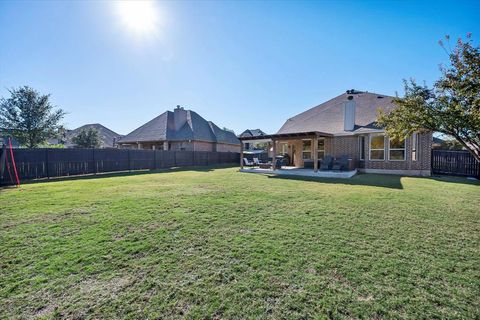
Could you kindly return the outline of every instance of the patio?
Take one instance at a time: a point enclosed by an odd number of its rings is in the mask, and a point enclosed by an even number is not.
[[[312,169],[299,168],[295,167],[290,167],[282,166],[282,168],[274,170],[270,169],[264,169],[256,167],[246,168],[241,168],[240,172],[254,173],[263,174],[271,174],[289,176],[317,177],[320,178],[351,178],[357,173],[357,169],[350,171],[334,171],[330,170],[326,171],[318,171],[316,172]]]
[[[310,177],[341,178],[350,178],[357,173],[357,166],[354,160],[344,154],[335,158],[326,152],[332,152],[331,142],[332,138],[331,134],[315,131],[310,132],[290,133],[281,134],[263,135],[262,139],[268,141],[268,149],[269,161],[259,161],[259,159],[248,160],[244,157],[243,142],[261,138],[259,137],[241,137],[242,144],[240,158],[240,172]]]

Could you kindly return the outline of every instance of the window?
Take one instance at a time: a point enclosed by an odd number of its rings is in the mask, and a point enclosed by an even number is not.
[[[282,146],[282,154],[288,154],[288,145],[287,143],[283,143]]]
[[[359,158],[360,160],[364,160],[365,158],[365,136],[360,136],[359,139]]]
[[[325,140],[324,138],[320,138],[318,141],[318,150],[317,148],[318,159],[323,159],[325,155]]]
[[[396,139],[390,139],[389,142],[389,160],[394,161],[404,161],[405,159],[405,139],[400,140]]]
[[[413,133],[412,138],[412,161],[417,161],[417,151],[418,147],[417,144],[418,142],[417,137],[417,133]]]
[[[311,159],[311,140],[303,140],[302,153],[302,158],[305,159]]]
[[[384,160],[385,158],[385,139],[383,134],[381,135],[371,135],[370,138],[370,160]]]

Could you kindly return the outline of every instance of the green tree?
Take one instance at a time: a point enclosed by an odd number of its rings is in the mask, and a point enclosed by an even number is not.
[[[395,138],[402,138],[416,131],[426,130],[435,131],[452,136],[464,147],[471,152],[476,159],[480,162],[480,48],[472,45],[471,34],[467,34],[467,41],[458,40],[454,49],[450,51],[440,40],[441,45],[449,55],[450,64],[446,67],[440,66],[441,76],[435,83],[432,89],[424,85],[418,85],[415,80],[405,81],[405,97],[393,99],[397,107],[388,114],[380,112],[378,119],[378,125],[385,127],[388,134]],[[445,40],[450,41],[447,35]]]
[[[97,130],[93,128],[89,128],[88,130],[86,129],[82,129],[79,134],[72,138],[72,142],[78,147],[85,148],[96,148],[100,147],[100,139],[99,134]]]
[[[3,132],[17,139],[20,143],[30,148],[34,148],[43,143],[50,138],[55,138],[58,134],[61,127],[60,121],[64,118],[65,112],[61,109],[56,109],[49,100],[51,95],[42,95],[37,91],[27,86],[9,90],[10,97],[6,99],[4,98],[0,99],[0,127]]]

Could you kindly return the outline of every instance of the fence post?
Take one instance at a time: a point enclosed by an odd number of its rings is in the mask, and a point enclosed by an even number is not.
[[[153,153],[153,163],[154,161],[153,166],[153,170],[156,170],[157,166],[156,165],[156,151],[154,148]]]
[[[93,148],[92,151],[92,157],[94,169],[94,175],[98,175],[97,174],[98,169],[95,157],[95,148]]]
[[[128,161],[128,171],[131,172],[131,160],[130,153],[130,149],[127,149]]]
[[[45,159],[46,173],[47,179],[50,179],[49,170],[49,165],[48,152],[48,148],[45,148]]]

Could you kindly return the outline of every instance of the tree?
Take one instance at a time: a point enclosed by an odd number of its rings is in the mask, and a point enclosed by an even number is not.
[[[20,143],[30,148],[34,148],[43,143],[48,139],[56,137],[61,127],[60,121],[64,118],[65,112],[61,109],[55,109],[49,100],[51,95],[42,95],[37,91],[27,86],[9,90],[10,98],[6,99],[4,98],[0,99],[0,126],[3,132],[17,139]]]
[[[471,34],[467,34],[467,41],[458,40],[454,50],[447,50],[441,40],[440,44],[449,55],[450,65],[446,67],[440,66],[441,76],[435,83],[432,89],[424,85],[418,85],[414,80],[404,81],[405,89],[405,96],[393,100],[397,107],[388,114],[380,112],[377,125],[385,127],[388,134],[394,138],[402,138],[414,132],[424,130],[435,131],[452,136],[464,147],[471,152],[476,159],[480,162],[480,47],[474,47],[471,40]],[[445,40],[450,41],[447,35]]]
[[[84,129],[81,130],[79,134],[72,138],[72,142],[78,147],[85,148],[95,148],[100,147],[100,139],[99,134],[97,130],[93,128],[89,128],[88,130]]]

